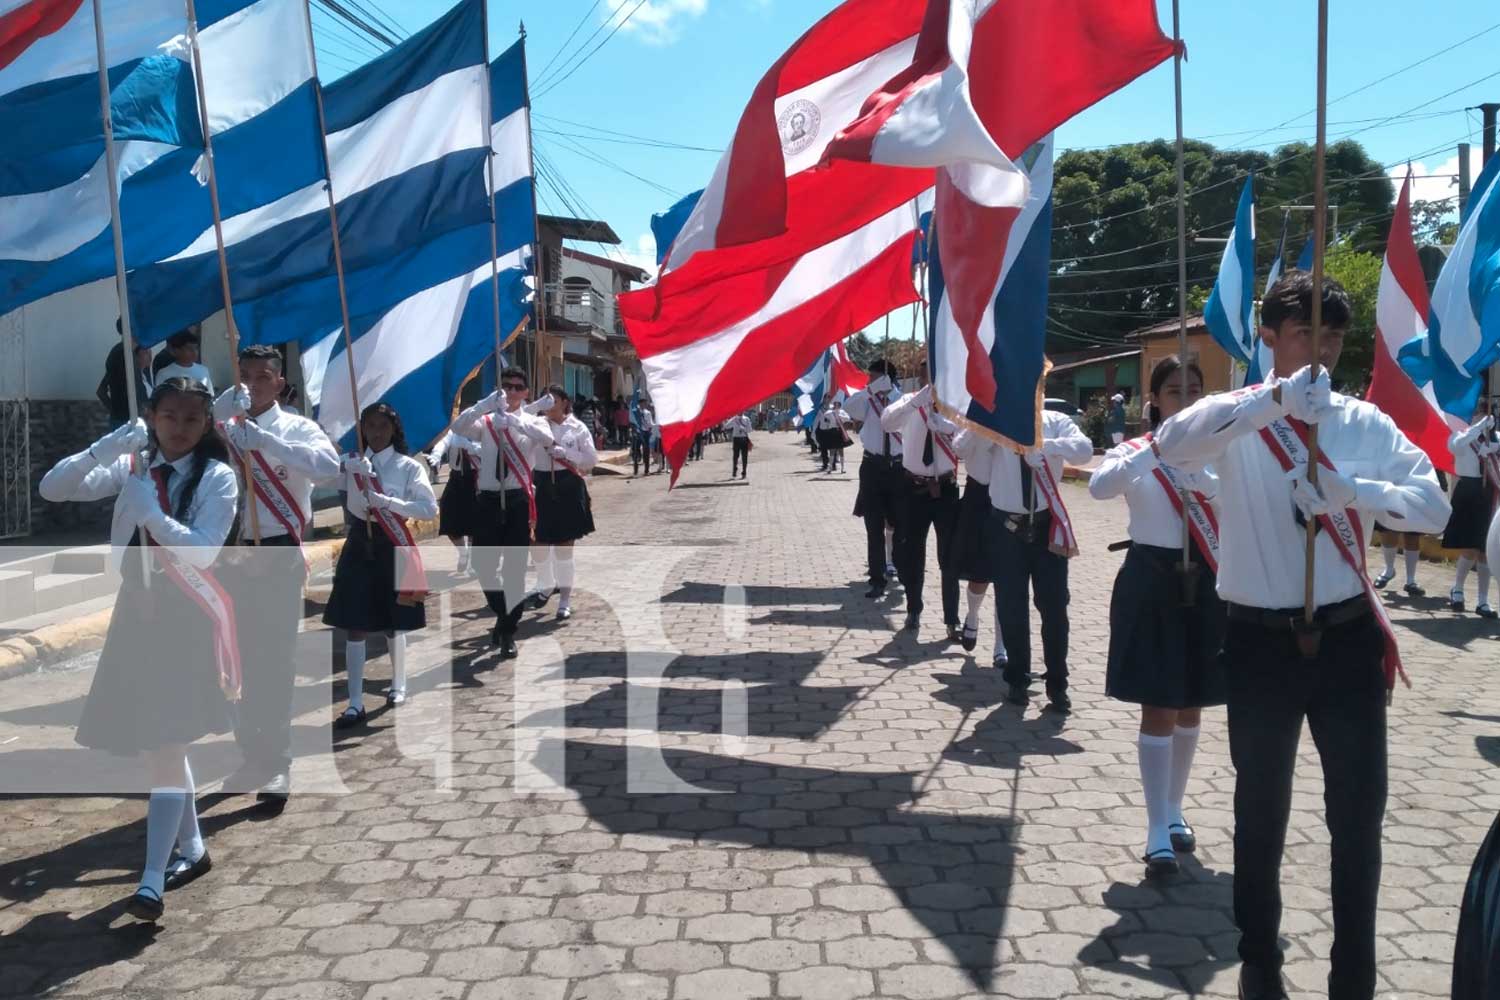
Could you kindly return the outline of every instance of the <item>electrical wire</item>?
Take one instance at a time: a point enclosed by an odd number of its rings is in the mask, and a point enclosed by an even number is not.
[[[534,118],[585,129],[607,135],[632,140],[639,144],[664,148],[722,154],[724,149],[685,144],[618,131],[538,113],[533,115]],[[600,136],[588,136],[584,138],[596,138],[600,141],[606,141]]]
[[[538,73],[536,78],[539,83],[546,75],[548,71],[576,36],[578,32],[598,8],[602,0],[595,0],[574,26],[568,36]]]
[[[637,0],[635,6],[631,8],[629,12],[593,49],[589,51],[576,63],[549,82],[538,92],[533,94],[533,101],[539,99],[565,81],[585,64],[627,24],[641,8],[647,0]]]

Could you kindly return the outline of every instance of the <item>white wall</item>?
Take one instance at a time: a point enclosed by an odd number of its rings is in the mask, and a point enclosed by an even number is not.
[[[612,331],[615,319],[615,273],[612,269],[586,261],[564,256],[563,261],[563,278],[585,277],[590,282],[604,304],[605,327]]]
[[[119,312],[113,277],[52,295],[19,310],[23,338],[26,345],[26,377],[28,398],[58,400],[93,399],[103,373],[105,358],[117,339],[114,324]],[[229,383],[229,354],[222,312],[204,322],[202,330],[202,354],[217,387]]]

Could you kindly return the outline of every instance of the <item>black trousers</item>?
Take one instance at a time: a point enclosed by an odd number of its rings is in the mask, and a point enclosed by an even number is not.
[[[901,506],[903,495],[904,478],[898,463],[885,460],[879,456],[866,454],[859,467],[859,512],[864,522],[867,538],[867,557],[869,580],[872,586],[883,587],[887,583],[886,574],[885,528],[888,523],[897,528],[898,532],[893,544],[894,554],[900,554],[900,527],[902,523]]]
[[[472,564],[484,592],[487,604],[497,617],[497,631],[502,636],[514,636],[524,607],[525,580],[530,540],[529,510],[525,492],[518,488],[505,491],[503,507],[499,493],[481,492],[477,498]]]
[[[750,449],[748,437],[734,437],[732,441],[732,477],[738,469],[748,474],[748,461]]]
[[[906,590],[907,613],[916,614],[923,610],[923,591],[929,532],[936,532],[944,622],[949,625],[958,624],[959,582],[949,563],[950,542],[958,523],[960,496],[956,480],[952,479],[940,483],[937,497],[932,496],[927,486],[914,483],[904,479],[901,507],[902,525],[898,532],[902,583]]]
[[[1224,653],[1229,680],[1228,721],[1232,760],[1235,767],[1234,912],[1241,934],[1240,959],[1273,972],[1283,965],[1278,940],[1281,913],[1280,868],[1291,803],[1293,772],[1304,717],[1308,724],[1323,767],[1325,812],[1331,839],[1331,890],[1334,933],[1328,995],[1331,1000],[1371,1000],[1375,993],[1376,913],[1381,866],[1381,833],[1387,793],[1386,701],[1381,633],[1372,616],[1325,630],[1316,659],[1303,659],[1292,632],[1234,620],[1229,621]]]
[[[1010,685],[1028,685],[1032,679],[1030,617],[1027,606],[1028,592],[1040,616],[1046,690],[1051,694],[1065,693],[1068,686],[1069,602],[1068,559],[1049,551],[1047,539],[1051,516],[1045,513],[1033,516],[1033,540],[1028,540],[1007,527],[1007,514],[994,509],[987,532],[994,583],[997,624],[1008,658],[1002,678]]]
[[[292,763],[291,723],[296,671],[296,641],[302,613],[306,570],[302,554],[294,539],[268,539],[262,546],[243,546],[232,577],[243,682],[235,733],[245,764],[272,774],[288,771]]]

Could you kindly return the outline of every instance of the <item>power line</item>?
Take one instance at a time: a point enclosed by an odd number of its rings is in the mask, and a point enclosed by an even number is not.
[[[707,147],[685,144],[607,129],[600,127],[543,114],[533,114],[534,118],[545,120],[597,132],[609,136],[615,136],[635,141],[640,144],[666,148],[722,154],[725,150],[721,148]],[[605,141],[602,137],[588,136],[587,138]]]
[[[624,18],[620,20],[600,42],[567,70],[550,82],[538,93],[534,95],[533,100],[540,98],[570,77],[606,44],[613,38],[615,34],[629,22],[644,4],[647,0],[638,0],[635,5]]]
[[[553,54],[537,75],[537,81],[540,82],[557,59],[572,41],[582,27],[599,7],[601,0],[595,0],[576,24],[563,43]]]

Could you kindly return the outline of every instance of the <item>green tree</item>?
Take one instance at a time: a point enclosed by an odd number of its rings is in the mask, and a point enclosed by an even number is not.
[[[1053,276],[1049,291],[1049,350],[1058,351],[1118,343],[1133,329],[1172,318],[1177,314],[1177,237],[1175,145],[1163,139],[1102,149],[1065,151],[1056,162],[1054,188]],[[1311,212],[1287,213],[1286,206],[1312,204],[1313,149],[1305,144],[1287,144],[1274,152],[1221,150],[1200,141],[1185,144],[1186,205],[1189,288],[1211,289],[1223,251],[1222,244],[1194,243],[1193,237],[1224,239],[1230,234],[1245,174],[1256,172],[1258,271],[1265,273],[1286,225],[1288,252],[1295,255],[1309,236]],[[1372,160],[1358,142],[1344,141],[1328,147],[1327,188],[1330,202],[1339,204],[1341,237],[1356,251],[1382,251],[1394,198],[1393,187],[1381,164]]]
[[[1335,382],[1351,389],[1361,389],[1368,383],[1373,365],[1376,307],[1383,259],[1375,253],[1358,250],[1347,244],[1341,243],[1329,249],[1325,259],[1325,268],[1328,275],[1342,284],[1350,296],[1352,309],[1350,324],[1345,336],[1341,358],[1334,371]]]

